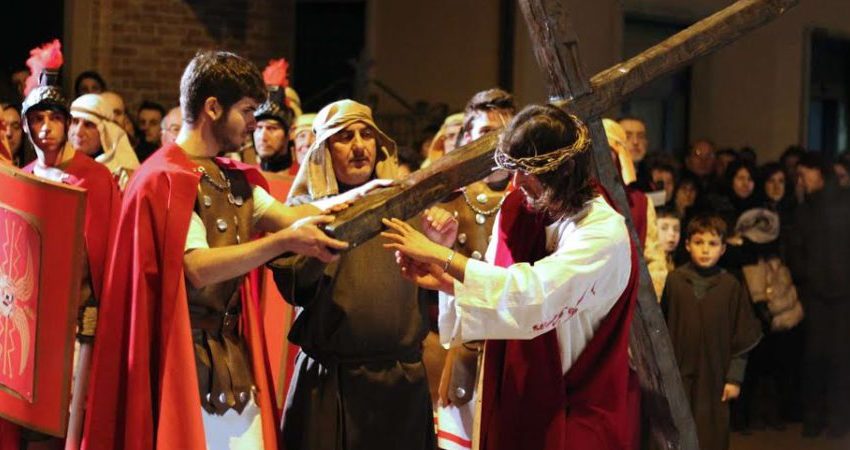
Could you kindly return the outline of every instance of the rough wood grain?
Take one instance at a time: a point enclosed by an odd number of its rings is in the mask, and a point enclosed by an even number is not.
[[[634,90],[653,79],[675,70],[733,41],[741,35],[777,17],[800,0],[740,0],[734,4],[712,16],[701,21],[631,59],[599,73],[591,79],[590,86],[593,94],[574,98],[555,96],[558,105],[585,119],[595,117],[621,102]],[[382,229],[381,218],[390,216],[408,218],[444,197],[448,192],[481,178],[489,172],[488,162],[492,168],[492,153],[497,136],[488,136],[456,150],[427,169],[415,172],[398,186],[374,192],[361,200],[353,207],[338,214],[335,222],[326,227],[329,234],[357,245],[376,235]],[[574,95],[584,94],[576,80],[568,80],[564,86],[569,86]],[[555,73],[560,72],[544,67],[544,71]]]

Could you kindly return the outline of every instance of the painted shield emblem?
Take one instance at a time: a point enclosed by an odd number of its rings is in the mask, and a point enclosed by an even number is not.
[[[0,207],[0,385],[29,402],[33,402],[35,377],[34,369],[38,296],[38,285],[40,262],[40,237],[35,227],[18,214],[13,211]]]

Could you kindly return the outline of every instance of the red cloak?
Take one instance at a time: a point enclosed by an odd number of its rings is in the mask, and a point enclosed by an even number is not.
[[[115,243],[111,250],[95,342],[86,419],[82,445],[83,449],[206,449],[198,390],[183,268],[184,248],[201,174],[180,148],[173,144],[157,151],[138,169],[125,192]],[[261,410],[264,443],[267,450],[276,450],[277,429],[261,321],[256,300],[249,294],[252,290],[247,282],[242,297],[244,315],[240,324],[250,352],[257,391],[256,401]],[[257,170],[222,158],[218,163],[229,168],[242,170],[251,184],[266,187],[265,181]]]
[[[628,365],[628,348],[630,324],[637,296],[638,276],[637,253],[632,243],[630,277],[624,292],[600,324],[587,346],[567,373],[563,373],[557,335],[555,329],[532,340],[486,340],[482,398],[480,448],[490,450],[526,449],[531,450],[549,450],[573,448],[587,450],[616,450],[633,448],[638,419],[633,407],[636,385]],[[525,209],[521,194],[513,193],[506,198],[501,210],[495,265],[505,267],[518,262],[533,262],[545,256],[545,217]]]
[[[102,299],[103,277],[107,251],[113,239],[117,215],[120,204],[120,194],[111,174],[106,167],[80,152],[76,152],[67,166],[63,170],[68,176],[63,183],[86,189],[86,204],[84,226],[84,238],[93,292],[97,300]],[[0,450],[18,450],[20,446],[20,429],[16,424],[0,419]],[[32,175],[36,162],[35,160],[21,170]]]

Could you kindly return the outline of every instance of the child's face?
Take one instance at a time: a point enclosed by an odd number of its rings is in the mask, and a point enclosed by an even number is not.
[[[699,232],[692,235],[686,242],[686,248],[689,253],[694,264],[701,268],[710,268],[716,265],[718,261],[725,251],[725,244],[718,234],[711,232]]]
[[[659,240],[665,252],[672,253],[678,245],[680,240],[680,219],[673,217],[663,217],[657,219],[658,234]]]

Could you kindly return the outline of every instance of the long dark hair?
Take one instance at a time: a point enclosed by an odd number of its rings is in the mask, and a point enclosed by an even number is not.
[[[576,125],[570,116],[561,109],[551,105],[530,105],[523,109],[511,121],[500,137],[499,150],[514,158],[520,158],[545,154],[573,144],[577,138]],[[547,211],[550,216],[557,220],[576,213],[597,194],[592,182],[593,173],[592,152],[589,148],[567,160],[555,170],[537,175],[544,188],[544,193],[534,206]]]

